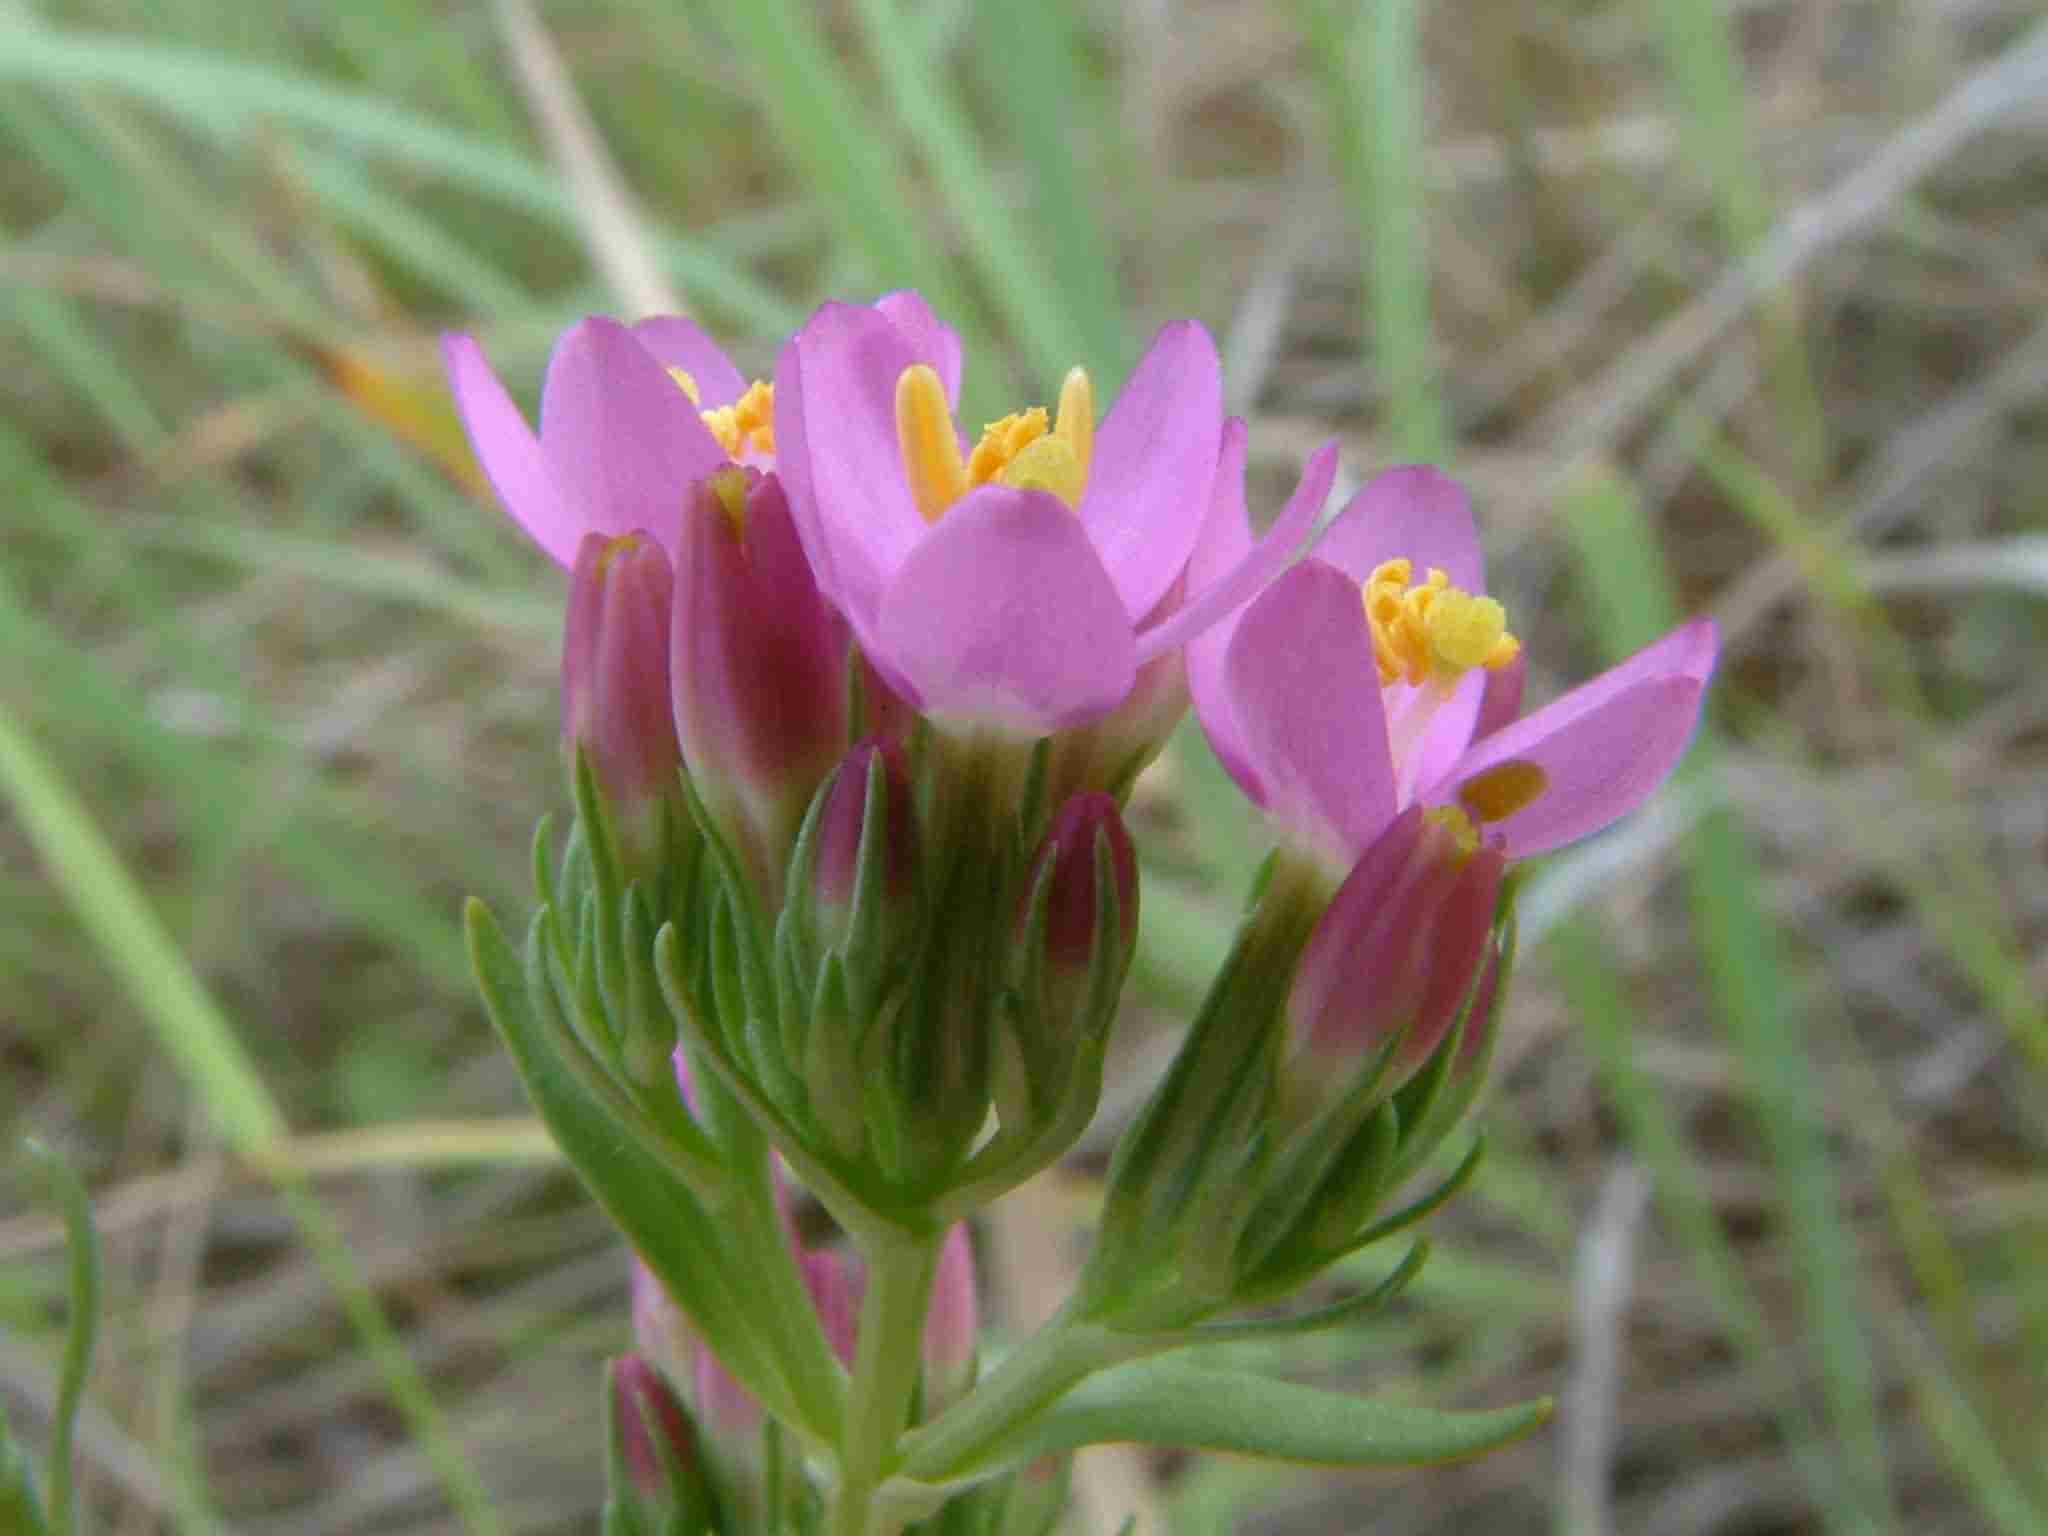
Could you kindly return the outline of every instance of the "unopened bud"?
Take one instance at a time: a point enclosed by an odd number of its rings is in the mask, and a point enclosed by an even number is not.
[[[636,1257],[633,1261],[631,1279],[631,1309],[635,1344],[640,1356],[654,1364],[673,1387],[686,1391],[691,1378],[692,1362],[699,1347],[694,1329],[669,1297],[652,1271]]]
[[[785,866],[807,806],[846,741],[848,626],[821,596],[800,543],[780,481],[752,470],[729,466],[691,488],[678,541],[677,584],[671,655],[674,721],[691,780],[713,824],[758,885],[766,907],[779,906]]]
[[[940,1249],[926,1318],[923,1345],[926,1417],[934,1416],[972,1388],[976,1373],[979,1330],[979,1309],[976,1268],[971,1233],[966,1223],[956,1224],[948,1231]]]
[[[1106,965],[1120,981],[1136,942],[1139,893],[1135,853],[1116,801],[1108,793],[1092,792],[1076,796],[1061,806],[1038,852],[1027,887],[1028,900],[1044,900],[1041,939],[1048,982],[1056,989],[1071,989],[1085,999],[1089,977]],[[1020,915],[1020,924],[1029,924],[1029,908]]]
[[[582,540],[572,574],[562,657],[562,734],[573,786],[578,753],[586,760],[628,880],[655,870],[663,855],[664,826],[676,793],[680,752],[671,713],[669,668],[673,578],[667,555],[651,535],[636,533],[613,539],[591,533]]]
[[[636,1354],[613,1359],[608,1369],[610,1435],[615,1473],[614,1500],[629,1500],[641,1518],[640,1528],[664,1533],[700,1530],[711,1506],[695,1430],[675,1394],[654,1366]]]
[[[854,746],[839,765],[819,807],[810,875],[814,936],[821,949],[844,949],[850,941],[887,944],[887,930],[900,929],[911,918],[919,863],[919,839],[910,786],[901,749],[893,742],[870,736]],[[859,910],[863,900],[877,905],[872,915]],[[877,931],[857,934],[871,922]]]
[[[1498,849],[1477,847],[1461,813],[1410,809],[1389,826],[1357,862],[1318,923],[1302,956],[1287,1003],[1290,1037],[1286,1099],[1309,1114],[1343,1092],[1391,1046],[1381,1089],[1390,1093],[1427,1061],[1455,1022],[1486,954],[1505,861]]]

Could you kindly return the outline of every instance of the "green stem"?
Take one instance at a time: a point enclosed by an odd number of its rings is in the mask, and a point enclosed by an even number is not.
[[[892,1468],[909,1414],[921,1364],[923,1327],[939,1246],[935,1238],[876,1239],[866,1245],[867,1277],[853,1377],[842,1434],[838,1477],[826,1528],[831,1536],[897,1536],[901,1522],[876,1507],[875,1495]]]

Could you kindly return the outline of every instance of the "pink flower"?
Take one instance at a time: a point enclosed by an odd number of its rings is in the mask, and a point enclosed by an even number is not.
[[[1247,607],[1190,643],[1188,663],[1195,704],[1210,742],[1239,784],[1293,840],[1345,871],[1410,804],[1462,821],[1476,844],[1515,859],[1548,851],[1599,830],[1639,804],[1673,769],[1696,723],[1719,640],[1711,620],[1693,620],[1531,715],[1518,718],[1523,665],[1499,604],[1485,598],[1482,560],[1464,492],[1453,480],[1427,467],[1407,467],[1376,476],[1338,515],[1310,558],[1280,577]]]
[[[562,735],[572,774],[579,751],[587,761],[622,859],[631,875],[656,868],[662,853],[663,824],[676,791],[680,754],[670,708],[669,647],[673,583],[668,557],[648,535],[635,533],[615,538],[585,534],[574,564],[565,627],[561,679]]]
[[[952,422],[960,369],[960,343],[914,294],[895,294],[870,307],[826,304],[783,349],[776,372],[780,469],[819,586],[850,621],[863,651],[899,694],[942,724],[1037,735],[1102,719],[1129,696],[1137,671],[1223,611],[1191,587],[1171,602],[1204,530],[1221,447],[1220,367],[1209,336],[1192,320],[1165,327],[1104,420],[1095,422],[1092,386],[1079,368],[1066,377],[1055,413],[1027,410],[992,424],[971,449]],[[1223,570],[1238,603],[1257,589]]]
[[[693,322],[665,315],[629,327],[605,317],[589,317],[564,333],[550,357],[542,392],[540,433],[535,435],[469,335],[451,334],[443,338],[443,353],[460,415],[483,470],[502,504],[540,547],[565,567],[573,561],[582,536],[649,530],[672,556],[677,553],[684,492],[688,485],[731,461],[767,468],[773,465],[772,389],[747,383],[720,350]]]

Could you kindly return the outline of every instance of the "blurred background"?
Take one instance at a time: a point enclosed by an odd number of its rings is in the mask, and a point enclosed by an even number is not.
[[[967,334],[969,419],[1047,396],[1077,359],[1112,387],[1162,320],[1192,312],[1217,334],[1267,512],[1317,440],[1340,435],[1349,483],[1397,459],[1439,459],[1467,481],[1541,700],[1695,610],[1721,619],[1726,659],[1687,770],[1643,815],[1542,867],[1523,899],[1525,959],[1484,1121],[1491,1155],[1400,1308],[1360,1331],[1260,1347],[1272,1367],[1407,1400],[1474,1407],[1557,1393],[1556,1422],[1509,1452],[1466,1466],[1367,1478],[1116,1449],[1085,1456],[1072,1530],[1164,1532],[2032,1532],[2048,1529],[2048,774],[2048,27],[2024,0],[1645,0],[1101,3],[352,0],[6,0],[0,19],[0,1130],[46,1137],[89,1179],[107,1246],[107,1325],[80,1432],[82,1489],[108,1533],[584,1532],[598,1501],[597,1362],[628,1341],[623,1254],[536,1130],[469,988],[456,913],[468,891],[521,914],[532,822],[561,803],[553,677],[564,581],[483,496],[438,377],[437,331],[469,327],[529,404],[554,334],[580,314],[686,307],[753,372],[816,301],[914,284]],[[1261,833],[1188,731],[1138,793],[1152,867],[1121,1068],[1084,1157],[1009,1203],[984,1237],[990,1308],[1007,1329],[1047,1308],[1084,1241],[1094,1171],[1217,963]],[[46,1439],[65,1312],[60,1233],[10,1173],[0,1209],[0,1394],[30,1447]]]

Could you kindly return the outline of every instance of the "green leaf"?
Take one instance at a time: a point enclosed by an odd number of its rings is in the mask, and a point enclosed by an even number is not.
[[[732,1292],[733,1276],[722,1262],[722,1232],[688,1184],[647,1148],[578,1080],[572,1068],[563,1062],[528,990],[525,970],[488,907],[473,899],[466,909],[466,928],[473,967],[489,1014],[509,1050],[533,1104],[587,1188],[737,1378],[779,1413],[789,1411],[777,1377],[760,1357]]]
[[[67,1233],[70,1318],[56,1413],[51,1430],[48,1476],[50,1528],[61,1536],[69,1536],[75,1529],[72,1486],[72,1439],[98,1331],[102,1288],[100,1251],[86,1189],[70,1166],[58,1155],[32,1138],[24,1142],[24,1153],[43,1186],[46,1198],[60,1209]]]
[[[1007,1461],[1107,1442],[1146,1442],[1328,1466],[1389,1467],[1438,1463],[1465,1458],[1505,1445],[1543,1424],[1552,1410],[1548,1398],[1491,1411],[1448,1411],[1384,1402],[1268,1378],[1163,1360],[1150,1360],[1114,1367],[1077,1386],[1001,1450]]]

